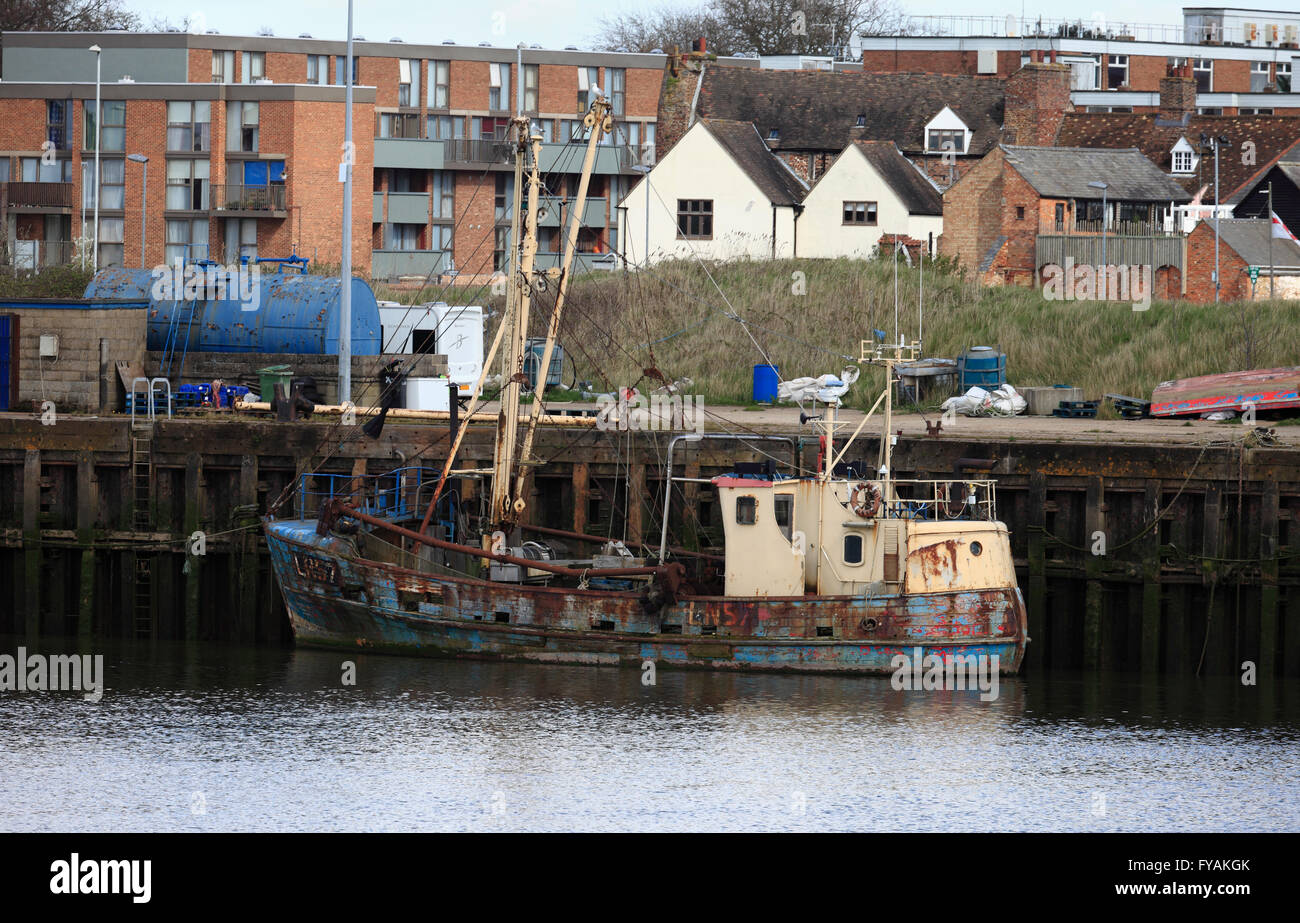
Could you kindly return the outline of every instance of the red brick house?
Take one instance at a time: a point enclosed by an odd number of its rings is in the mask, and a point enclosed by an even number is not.
[[[1102,265],[1152,265],[1158,289],[1169,284],[1169,268],[1182,269],[1181,239],[1166,231],[1171,206],[1190,200],[1190,195],[1135,149],[1120,150],[999,145],[944,193],[944,230],[939,252],[955,257],[985,284],[1037,285],[1046,264]],[[1106,183],[1104,191],[1094,183]]]
[[[1273,298],[1300,299],[1300,246],[1290,239],[1270,238],[1269,221],[1257,219],[1230,219],[1219,221],[1220,302],[1270,299],[1270,275],[1273,282]],[[1187,237],[1187,272],[1186,297],[1197,302],[1214,301],[1215,222],[1202,220]],[[1250,267],[1256,267],[1256,280],[1251,279]]]

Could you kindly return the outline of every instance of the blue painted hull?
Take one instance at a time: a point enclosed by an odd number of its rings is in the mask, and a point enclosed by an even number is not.
[[[661,609],[648,609],[638,594],[516,585],[423,573],[360,558],[349,538],[315,535],[315,521],[267,521],[265,533],[297,643],[307,646],[435,656],[642,667],[648,659],[660,665],[727,670],[893,674],[896,656],[997,657],[1000,673],[1018,672],[1027,642],[1023,601],[1017,588],[874,598],[848,597],[735,598],[687,596]]]

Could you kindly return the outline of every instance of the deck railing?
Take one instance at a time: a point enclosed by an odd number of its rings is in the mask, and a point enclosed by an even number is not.
[[[997,519],[996,502],[996,482],[991,480],[904,480],[891,481],[898,499],[883,502],[878,518],[942,521],[967,520],[993,521]]]
[[[369,515],[389,519],[395,522],[422,516],[432,496],[440,474],[439,468],[408,466],[378,475],[354,475],[338,473],[305,473],[300,476],[295,501],[296,519],[307,519],[318,515],[327,500],[344,498],[353,507]]]

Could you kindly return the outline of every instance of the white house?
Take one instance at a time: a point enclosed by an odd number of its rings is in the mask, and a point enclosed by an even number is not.
[[[804,198],[797,226],[797,256],[869,258],[883,234],[904,235],[922,242],[933,255],[943,228],[942,198],[936,186],[900,153],[893,141],[853,141],[840,153]]]
[[[628,263],[635,265],[671,258],[731,260],[741,258],[763,259],[792,257],[795,252],[795,221],[807,186],[771,152],[751,122],[705,119],[696,122],[658,163],[634,185],[620,203],[619,236]]]

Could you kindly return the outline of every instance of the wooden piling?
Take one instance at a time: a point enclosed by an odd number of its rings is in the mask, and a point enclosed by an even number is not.
[[[1149,527],[1149,531],[1138,542],[1142,559],[1141,629],[1140,652],[1141,669],[1144,673],[1153,674],[1159,671],[1161,648],[1161,613],[1160,548],[1161,526],[1157,519],[1161,509],[1161,487],[1159,482],[1149,478],[1144,485],[1141,524]]]

